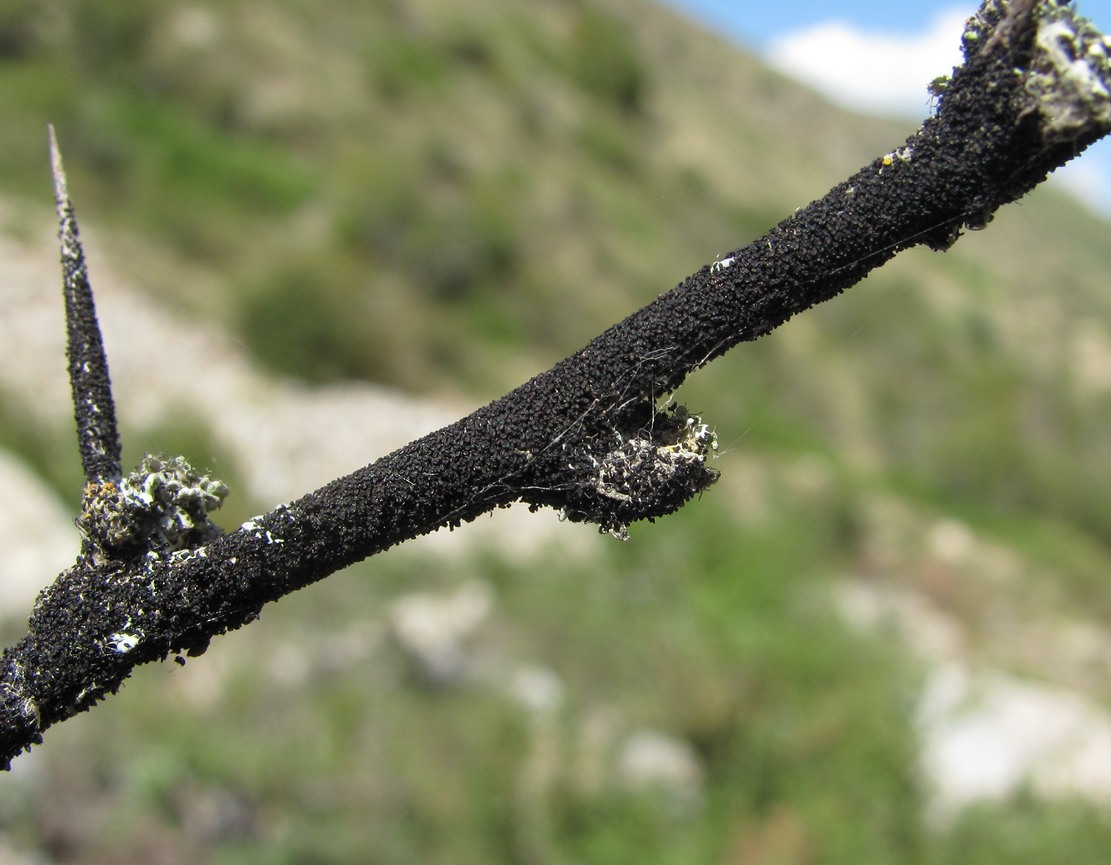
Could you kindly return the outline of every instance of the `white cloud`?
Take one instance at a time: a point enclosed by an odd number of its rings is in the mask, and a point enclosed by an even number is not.
[[[1052,178],[1091,208],[1105,217],[1111,217],[1111,146],[1102,141],[1095,145],[1078,160],[1070,163],[1054,172]]]
[[[953,67],[961,62],[960,37],[967,15],[956,9],[939,12],[933,19],[928,29],[918,34],[904,35],[865,30],[856,25],[833,20],[782,36],[769,43],[766,53],[768,60],[780,70],[813,86],[845,106],[877,112],[924,115],[929,101],[926,85],[935,77],[950,73]]]
[[[819,90],[841,105],[859,110],[924,118],[929,110],[928,83],[937,76],[949,74],[961,61],[960,38],[966,19],[966,11],[951,9],[938,12],[926,30],[910,35],[870,31],[844,21],[832,20],[777,37],[766,46],[766,59],[779,70]],[[1054,181],[1071,192],[1094,211],[1111,217],[1111,144],[1100,144],[1092,148],[1083,158],[1054,173]]]

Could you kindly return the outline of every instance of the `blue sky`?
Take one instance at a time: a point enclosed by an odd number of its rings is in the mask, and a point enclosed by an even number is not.
[[[736,0],[665,0],[711,28],[764,55],[772,64],[850,107],[881,113],[896,113],[923,118],[928,110],[926,84],[960,62],[959,37],[963,20],[978,8],[978,0],[917,0],[903,3],[890,0],[841,0],[836,4],[811,0],[777,0],[771,3],[747,3]],[[1055,181],[1067,186],[1091,206],[1111,218],[1111,141],[1104,140],[1054,175]],[[1111,0],[1075,0],[1074,8],[1111,33]]]

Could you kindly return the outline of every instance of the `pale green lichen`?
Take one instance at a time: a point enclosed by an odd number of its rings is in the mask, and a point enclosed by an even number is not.
[[[951,80],[950,75],[939,75],[930,81],[927,87],[928,93],[933,97],[940,98],[948,87]]]
[[[1111,40],[1089,22],[1053,2],[1044,4],[1038,21],[1032,60],[1024,79],[1025,90],[1042,120],[1043,135],[1048,142],[1070,141],[1095,130],[1111,130]]]
[[[196,472],[183,457],[170,458],[147,455],[136,470],[120,480],[89,484],[85,490],[78,526],[93,551],[106,554],[109,558],[137,553],[149,557],[199,547],[223,533],[208,516],[220,506],[229,491],[223,482]]]
[[[948,75],[940,75],[931,80],[927,86],[931,106],[937,106],[948,88],[952,78]]]
[[[1014,41],[1034,28],[1030,60],[1013,71],[1020,77],[1028,102],[1024,114],[1037,113],[1041,121],[1042,135],[1047,143],[1069,142],[1111,131],[1111,40],[1089,21],[1075,13],[1065,0],[990,0],[967,22],[962,38],[966,59],[999,47],[1011,48]]]

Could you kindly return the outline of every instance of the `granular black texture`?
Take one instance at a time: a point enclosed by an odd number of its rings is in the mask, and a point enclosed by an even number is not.
[[[702,269],[556,366],[474,413],[205,545],[127,567],[83,559],[40,597],[26,637],[0,658],[0,762],[5,763],[40,738],[41,731],[117,689],[134,665],[174,654],[203,652],[212,637],[255,619],[263,605],[402,541],[445,526],[456,526],[513,501],[556,507],[616,533],[630,522],[668,514],[714,481],[704,466],[706,441],[697,422],[656,406],[691,373],[740,342],[759,338],[806,308],[835,296],[901,250],[919,244],[946,249],[965,227],[982,228],[1000,205],[1018,198],[1111,127],[1105,119],[1090,121],[1067,140],[1043,135],[1046,119],[1024,84],[1039,15],[1060,14],[1060,3],[988,0],[965,35],[966,60],[941,95],[938,111],[915,135],[749,245]]]
[[[121,443],[119,438],[107,362],[75,216],[68,192],[65,176],[52,127],[50,138],[57,207],[60,220],[60,242],[67,329],[67,358],[81,458],[86,480],[93,482],[114,480],[120,476]]]

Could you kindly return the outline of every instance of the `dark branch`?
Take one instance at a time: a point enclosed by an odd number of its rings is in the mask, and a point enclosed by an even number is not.
[[[69,372],[81,458],[86,479],[90,484],[117,481],[121,473],[120,460],[121,450],[106,358],[73,207],[69,196],[64,169],[53,126],[49,128],[50,147],[57,208],[60,224],[61,259],[67,328]]]
[[[982,228],[999,206],[1018,198],[1111,128],[1110,42],[1055,0],[987,0],[964,33],[965,61],[942,94],[938,113],[901,147],[879,158],[749,246],[707,266],[573,355],[493,404],[220,538],[204,525],[219,489],[182,467],[146,466],[123,482],[127,495],[96,498],[101,511],[81,518],[108,531],[95,531],[84,556],[40,596],[24,639],[0,658],[0,760],[7,761],[41,738],[41,731],[115,691],[135,665],[183,651],[199,655],[212,637],[253,620],[264,604],[397,543],[446,525],[454,526],[513,501],[560,508],[569,516],[620,534],[629,522],[669,514],[714,480],[704,461],[713,440],[699,419],[658,405],[686,376],[738,343],[764,335],[800,311],[835,296],[901,250],[921,243],[940,250],[954,243],[963,227]],[[209,503],[185,514],[202,532],[170,537],[154,528],[206,494]],[[155,488],[155,474],[176,492],[148,502],[139,492]]]

